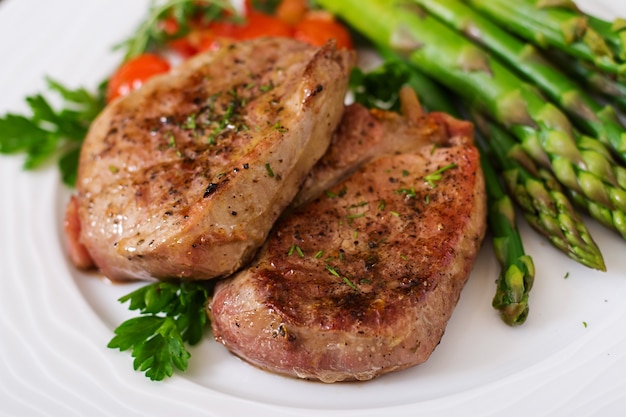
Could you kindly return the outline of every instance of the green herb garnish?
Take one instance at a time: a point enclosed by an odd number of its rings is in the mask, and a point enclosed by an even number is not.
[[[324,191],[327,196],[328,197],[332,199],[333,198],[337,197],[341,197],[345,196],[347,192],[347,188],[345,187],[344,187],[336,193],[326,190]]]
[[[345,277],[342,277],[343,281],[354,290],[358,290],[358,289],[354,283],[347,277],[343,276]]]
[[[400,105],[398,93],[403,85],[407,83],[410,77],[410,72],[408,67],[404,64],[397,61],[386,61],[385,63],[372,71],[366,72],[357,67],[352,70],[349,85],[351,91],[353,92],[355,101],[369,108],[375,107],[396,111],[400,109]]]
[[[394,193],[397,194],[403,194],[408,198],[413,198],[417,195],[414,187],[410,187],[412,188],[401,188],[395,191]]]
[[[297,245],[292,245],[289,250],[288,252],[288,256],[291,256],[294,252],[295,251],[299,256],[303,258],[304,256],[304,254],[301,248]]]
[[[196,119],[196,115],[194,114],[190,114],[186,119],[182,126],[183,128],[184,129],[195,130],[197,126]]]
[[[92,94],[83,88],[70,89],[47,77],[48,89],[62,97],[62,109],[55,109],[42,94],[38,94],[26,97],[26,101],[30,109],[31,115],[20,115],[9,113],[0,118],[0,153],[7,154],[26,153],[24,169],[31,170],[39,167],[50,160],[57,158],[63,182],[69,186],[74,186],[76,180],[80,147],[91,123],[104,107],[104,83],[99,89],[98,94]]]
[[[352,281],[347,277],[341,275],[335,268],[328,264],[326,264],[325,267],[332,275],[338,278],[340,278],[354,290],[358,290],[358,289]]]
[[[326,263],[325,267],[332,275],[336,277],[340,277],[340,275],[331,265],[327,264]]]
[[[160,282],[144,286],[119,299],[121,303],[130,302],[129,310],[139,310],[140,316],[125,321],[115,329],[115,335],[108,344],[108,348],[117,348],[122,351],[131,350],[131,354],[134,359],[134,369],[142,371],[149,379],[159,381],[173,374],[174,367],[182,371],[186,370],[190,356],[184,344],[195,345],[201,340],[206,326],[207,318],[205,310],[208,294],[206,287],[201,283],[185,282],[178,283],[168,282]]]
[[[454,162],[450,164],[440,168],[437,170],[429,174],[424,177],[424,181],[432,188],[434,188],[437,186],[437,182],[441,180],[442,178],[442,174],[446,171],[451,169],[456,168],[457,165]]]
[[[274,85],[272,81],[270,79],[270,82],[268,84],[260,86],[259,89],[262,92],[266,92],[271,91],[274,87]]]
[[[276,122],[273,127],[273,129],[274,129],[281,133],[284,133],[288,131],[288,129],[284,127],[284,126],[279,123],[281,122]]]

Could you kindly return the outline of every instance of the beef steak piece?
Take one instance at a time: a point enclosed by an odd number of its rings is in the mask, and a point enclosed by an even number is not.
[[[215,338],[235,354],[257,367],[288,376],[332,382],[348,380],[366,380],[425,362],[438,344],[472,268],[486,230],[486,213],[484,184],[471,125],[439,113],[409,119],[393,113],[367,110],[356,104],[347,109],[329,150],[312,172],[299,196],[302,204],[280,219],[253,264],[232,277],[217,283],[213,297],[207,308]],[[304,205],[319,192],[316,182],[332,183],[332,178],[346,178]]]
[[[80,232],[71,244],[84,246],[93,261],[103,274],[113,280],[168,278],[208,279],[232,273],[250,260],[264,241],[276,219],[293,198],[306,175],[327,149],[331,136],[341,117],[353,53],[337,50],[332,42],[319,49],[291,39],[264,38],[245,42],[229,44],[191,59],[165,75],[155,77],[129,95],[110,104],[93,124],[84,143],[80,159],[76,199],[69,206],[78,215]]]

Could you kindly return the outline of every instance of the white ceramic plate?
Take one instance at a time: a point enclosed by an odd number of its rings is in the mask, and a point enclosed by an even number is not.
[[[626,416],[626,244],[618,236],[590,222],[590,228],[605,255],[608,273],[595,272],[570,261],[524,226],[523,232],[528,252],[534,257],[537,268],[536,283],[531,295],[531,315],[524,326],[512,329],[502,323],[490,305],[498,268],[487,242],[439,347],[426,364],[370,382],[332,385],[288,379],[257,370],[226,353],[225,349],[208,338],[192,351],[189,371],[158,384],[133,371],[131,355],[106,348],[115,327],[131,314],[116,299],[137,286],[108,284],[93,276],[81,274],[71,267],[64,252],[61,222],[69,190],[61,186],[55,166],[32,173],[21,172],[21,157],[1,157],[0,168],[0,416],[133,416],[251,415],[258,416],[413,416],[418,415],[525,416]],[[147,0],[4,0],[0,2],[0,113],[25,111],[24,96],[45,90],[44,76],[50,76],[70,86],[94,88],[121,59],[110,47],[130,34],[147,10]],[[605,16],[626,16],[626,3],[616,0],[587,0],[579,3]]]

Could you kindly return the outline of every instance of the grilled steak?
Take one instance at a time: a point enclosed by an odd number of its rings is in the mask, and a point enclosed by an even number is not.
[[[337,51],[332,42],[319,49],[290,39],[264,38],[230,45],[189,60],[166,75],[155,77],[138,90],[108,106],[93,124],[82,149],[77,186],[77,203],[79,241],[70,244],[82,244],[103,274],[114,280],[168,278],[207,279],[232,273],[250,260],[266,238],[274,222],[293,198],[306,175],[327,149],[331,136],[341,117],[349,73],[353,59],[351,52]]]
[[[314,200],[295,209],[280,219],[252,266],[217,284],[208,309],[214,336],[235,354],[258,367],[284,375],[330,382],[349,380],[366,380],[425,362],[438,344],[471,270],[486,229],[486,212],[483,179],[470,125],[436,113],[411,120],[386,112],[368,111],[354,104],[347,110],[329,151],[318,164],[306,184],[313,188],[317,178],[328,184],[331,177],[342,178],[352,170],[351,175]],[[318,192],[308,189],[301,192],[302,202]],[[351,163],[363,164],[355,170],[350,168]]]

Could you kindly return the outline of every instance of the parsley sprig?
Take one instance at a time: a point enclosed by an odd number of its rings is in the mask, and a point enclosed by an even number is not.
[[[452,163],[447,165],[440,168],[424,177],[424,181],[432,188],[436,187],[438,182],[442,179],[442,175],[444,172],[457,167],[456,163]]]
[[[400,109],[400,105],[398,91],[400,91],[401,87],[409,81],[410,75],[409,68],[404,64],[398,61],[387,61],[377,68],[368,72],[356,67],[351,71],[349,86],[354,96],[355,101],[369,108],[379,108],[397,111]]]
[[[0,153],[7,154],[26,153],[24,168],[30,170],[37,168],[55,156],[59,156],[59,165],[63,182],[70,186],[75,185],[80,147],[91,123],[104,106],[104,85],[100,87],[98,93],[93,94],[82,88],[70,89],[47,77],[48,88],[62,99],[62,104],[59,109],[55,109],[45,96],[39,93],[25,98],[30,110],[31,115],[21,115],[8,113],[0,118]]]
[[[190,354],[184,344],[195,345],[201,340],[207,321],[205,307],[208,297],[208,291],[204,283],[184,282],[158,282],[144,286],[120,298],[121,303],[130,302],[129,309],[139,311],[141,315],[125,321],[115,329],[115,335],[108,344],[108,348],[117,348],[121,351],[132,350],[131,355],[135,358],[133,364],[135,370],[139,370],[152,380],[160,381],[173,374],[174,367],[182,371],[186,371]]]

